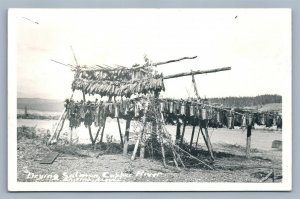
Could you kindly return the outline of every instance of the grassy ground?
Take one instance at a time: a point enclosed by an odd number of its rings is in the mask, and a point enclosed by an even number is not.
[[[140,182],[259,182],[273,168],[275,172],[275,182],[281,182],[282,170],[281,151],[273,149],[267,150],[252,148],[250,160],[244,157],[245,151],[245,147],[235,144],[231,144],[224,142],[213,143],[213,147],[216,160],[211,165],[215,170],[211,170],[198,163],[185,159],[187,168],[176,169],[172,161],[167,161],[168,167],[164,168],[160,157],[153,158],[147,157],[143,159],[130,160],[131,153],[133,150],[133,144],[129,148],[129,152],[128,156],[122,156],[122,150],[121,146],[115,143],[111,143],[98,145],[94,151],[91,145],[84,144],[80,144],[72,146],[62,145],[51,146],[47,147],[45,143],[48,137],[47,133],[32,133],[33,129],[26,130],[22,129],[22,132],[26,131],[28,133],[21,133],[18,137],[18,181],[26,181],[30,182],[35,181],[41,182],[58,181],[117,181]],[[56,151],[60,154],[53,164],[45,165],[38,162],[43,158],[51,151]],[[199,148],[192,153],[208,163],[209,156],[204,145],[202,143]],[[228,136],[230,136],[230,130],[228,130]],[[270,178],[267,182],[273,182]]]

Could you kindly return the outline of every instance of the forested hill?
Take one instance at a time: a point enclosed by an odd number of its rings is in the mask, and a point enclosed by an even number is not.
[[[252,97],[234,97],[214,98],[210,98],[207,100],[211,103],[223,104],[224,106],[229,107],[247,107],[256,106],[274,103],[282,103],[282,96],[278,95],[258,95],[260,96]]]
[[[227,107],[245,107],[258,106],[267,104],[280,103],[282,102],[282,96],[276,95],[260,95],[262,96],[250,97],[234,97],[214,98],[210,98],[208,99],[210,103],[215,103],[222,104]],[[26,106],[29,110],[48,111],[62,111],[64,107],[64,102],[61,100],[40,99],[38,98],[18,98],[17,103],[18,101],[18,109],[24,109]]]
[[[29,111],[30,110],[44,111],[57,112],[62,111],[64,107],[64,101],[62,100],[43,99],[37,98],[18,98],[17,101],[17,108],[20,109],[25,109],[25,107],[27,107]]]

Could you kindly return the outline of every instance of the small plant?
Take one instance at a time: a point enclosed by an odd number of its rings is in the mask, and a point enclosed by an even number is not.
[[[20,140],[21,138],[25,138],[32,139],[37,137],[36,132],[36,127],[32,127],[22,126],[21,127],[17,127],[17,139]]]

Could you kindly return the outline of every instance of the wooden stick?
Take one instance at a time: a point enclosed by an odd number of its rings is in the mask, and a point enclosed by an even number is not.
[[[145,148],[145,144],[143,138],[144,132],[148,131],[147,130],[147,120],[146,116],[148,112],[148,108],[149,104],[148,104],[150,100],[148,96],[148,100],[147,98],[148,102],[146,104],[145,111],[144,109],[143,124],[143,128],[141,132],[140,140],[141,144],[140,153],[140,158],[144,158]]]
[[[260,180],[260,182],[265,182],[274,172],[274,171],[272,168],[271,170],[265,177]]]
[[[101,133],[100,143],[104,142],[103,141],[104,130],[105,128],[106,122],[106,118],[105,118],[103,127]]]
[[[145,155],[145,143],[143,139],[144,134],[143,133],[141,137],[141,141],[140,146],[141,144],[140,151],[140,159],[144,159]]]
[[[123,154],[125,156],[127,155],[128,149],[129,136],[130,124],[131,120],[129,119],[127,119],[126,122],[126,128],[124,137],[124,141]]]
[[[49,60],[59,64],[69,67],[73,70],[75,70],[76,67],[70,64],[65,64],[55,60],[50,59],[52,60]]]
[[[68,114],[68,110],[67,112],[66,110],[62,120],[62,123],[59,130],[58,131],[56,136],[56,140],[58,140],[60,136],[60,134],[63,128],[65,120],[66,120]]]
[[[65,107],[64,110],[60,117],[57,125],[55,129],[55,130],[50,137],[47,142],[47,145],[49,145],[54,137],[57,133],[56,134],[58,127],[59,129],[59,125],[61,121],[63,116],[67,110]]]
[[[200,130],[203,138],[208,150],[209,150],[208,143],[206,138],[204,134],[202,129],[201,122],[200,123]]]
[[[95,145],[96,142],[100,132],[101,128],[101,126],[99,126],[99,127],[96,134],[94,139],[92,143],[92,145]]]
[[[163,79],[168,79],[180,77],[193,75],[202,74],[213,73],[222,71],[231,70],[231,67],[222,67],[224,68],[220,68],[208,70],[201,70],[189,72],[180,73],[176,74],[170,75],[163,77]]]
[[[190,143],[190,151],[192,151],[192,147],[194,135],[195,129],[195,125],[193,125],[192,133]]]
[[[194,76],[193,71],[192,72],[192,81],[194,88],[195,93],[198,99],[200,99],[199,93],[197,87]]]
[[[173,158],[176,168],[179,168],[178,164],[176,159],[177,159],[176,155],[173,148],[172,149]]]
[[[249,159],[250,157],[251,143],[251,131],[252,127],[253,126],[249,125],[247,127],[247,133],[246,148],[246,158]]]
[[[150,65],[155,66],[171,63],[181,61],[187,59],[194,59],[198,57],[196,56],[192,56],[194,57],[184,57],[179,59],[171,60],[163,62],[160,62],[156,63]]]
[[[180,133],[181,129],[181,125],[179,121],[179,119],[177,119],[177,123],[176,134],[176,143],[178,143],[180,139],[181,131]]]
[[[199,125],[199,128],[196,142],[196,146],[195,147],[197,151],[198,140],[199,140],[200,131],[201,127]]]
[[[176,152],[175,147],[174,149],[173,143],[170,142],[169,144],[171,147],[173,154],[174,155],[175,155],[174,159],[175,163],[176,166],[176,163],[178,167],[178,163],[176,161],[177,157],[178,159],[184,168],[185,168],[185,166],[179,154],[177,153]],[[164,129],[166,133],[168,133],[167,129],[165,127],[164,117],[161,111],[161,116]]]
[[[72,46],[70,46],[74,59],[76,63],[76,66],[79,67],[79,65],[75,54],[74,50]]]
[[[150,65],[145,65],[147,64],[142,65],[134,66],[136,67],[126,68],[121,68],[124,70],[130,70],[134,69],[135,70],[139,70],[143,68],[151,66],[155,66],[171,63],[181,61],[187,59],[194,59],[198,57],[196,56],[192,57],[184,57],[179,59],[171,60],[163,62],[154,63]],[[85,71],[99,71],[103,70],[108,71],[120,70],[120,68],[114,68],[110,67],[112,68],[100,69],[82,69]]]
[[[213,168],[201,160],[187,152],[179,147],[180,146],[175,145],[171,142],[167,140],[169,143],[170,144],[175,147],[179,150],[188,155],[193,159],[197,160],[198,161],[207,167],[213,170],[214,170]],[[180,159],[179,160],[181,161],[182,165],[184,165],[179,155],[178,155]],[[167,132],[166,128],[164,126],[165,131]],[[202,133],[202,130],[201,131]]]
[[[123,140],[122,131],[121,130],[119,118],[117,118],[117,120],[119,131],[121,143],[122,149],[124,145]]]
[[[212,170],[215,170],[213,168],[201,160],[192,155],[179,147],[180,146],[175,145],[174,146],[184,153],[191,157],[191,158],[196,160],[203,164],[204,165]]]
[[[54,132],[49,139],[47,143],[48,146],[51,142],[54,136],[57,135],[57,138],[55,139],[58,139],[61,131],[64,125],[64,122],[67,116],[68,111],[65,107],[64,110],[59,119],[59,121]],[[63,116],[64,116],[65,113],[65,115],[64,120],[59,131],[59,133],[57,133],[57,130],[61,121]],[[75,91],[73,91],[70,97],[70,100],[72,100],[74,92]]]
[[[157,122],[156,127],[159,138],[159,140],[161,148],[162,156],[163,160],[163,164],[165,168],[167,167],[165,157],[165,152],[162,138],[161,133],[160,133],[158,124]]]
[[[91,129],[91,126],[88,126],[88,129],[91,142],[93,145],[93,141],[94,141]]]
[[[214,157],[212,147],[209,136],[208,132],[208,128],[206,126],[205,130],[206,138],[208,146],[208,148],[210,155],[212,159],[213,161],[214,159]]]
[[[141,139],[142,132],[141,130],[138,134],[138,138],[135,145],[133,153],[131,159],[133,161],[135,159],[136,153],[138,149],[139,144]]]
[[[82,91],[83,97],[83,101],[86,102],[85,93],[83,89]]]
[[[177,157],[180,162],[185,169],[185,166],[179,154],[177,153],[176,152],[177,156]]]
[[[180,145],[182,145],[184,137],[186,125],[186,121],[184,118],[184,122],[182,134],[181,136]]]

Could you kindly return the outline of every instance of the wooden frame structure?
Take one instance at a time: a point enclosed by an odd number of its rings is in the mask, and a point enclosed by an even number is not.
[[[138,71],[142,71],[146,73],[148,68],[165,64],[181,61],[187,59],[194,59],[198,56],[190,57],[185,57],[178,59],[155,63],[150,63],[149,60],[145,59],[145,64],[141,65],[135,65],[131,68],[127,68],[123,66],[119,66],[115,67],[98,65],[90,67],[82,66],[79,65],[75,56],[74,51],[73,53],[76,64],[76,66],[68,64],[64,64],[58,61],[52,60],[57,63],[62,64],[71,68],[71,70],[75,72],[74,79],[79,77],[82,72],[105,72],[121,70]],[[192,80],[197,98],[200,100],[199,94],[194,77],[194,75],[211,73],[223,71],[231,70],[231,67],[225,67],[209,70],[201,70],[182,73],[174,74],[175,75],[162,76],[163,80],[164,80],[186,76],[192,76]],[[212,160],[214,160],[214,156],[211,142],[209,137],[208,130],[207,121],[209,120],[205,120],[200,123],[197,138],[196,145],[197,147],[200,131],[210,154]],[[119,117],[116,117],[117,121],[120,137],[121,144],[123,148],[123,155],[127,155],[128,151],[129,134],[130,126],[131,119],[126,119],[126,125],[125,129],[124,138],[123,138],[121,129],[120,124]],[[58,140],[68,114],[68,110],[65,108],[54,131],[46,144],[51,144],[54,140]],[[103,126],[99,126],[94,138],[90,126],[88,126],[88,130],[92,144],[95,147],[96,142],[100,134],[100,144],[103,140],[103,136],[105,128],[105,121]],[[141,141],[142,131],[138,136],[131,159],[134,160],[139,146],[141,146],[140,153],[140,157],[143,158],[144,156],[144,143]],[[182,133],[181,134],[180,124],[177,124],[176,141],[180,146],[183,142],[185,131],[186,123],[184,120]],[[196,126],[194,125],[192,130],[192,134],[190,144],[190,151],[192,148]],[[159,97],[160,90],[159,90],[152,93],[152,97],[158,99]],[[86,103],[86,94],[83,88],[82,90],[83,102]],[[113,98],[116,98],[112,95],[108,95],[108,102],[112,102]],[[70,144],[72,144],[72,127],[70,133]],[[164,154],[163,144],[161,144],[162,154]],[[143,121],[145,127],[146,119],[144,116]],[[163,116],[161,113],[161,123],[163,123]],[[73,93],[70,98],[72,100]],[[147,107],[145,110],[147,111]],[[155,128],[159,128],[158,126]],[[164,165],[166,164],[164,161]]]

